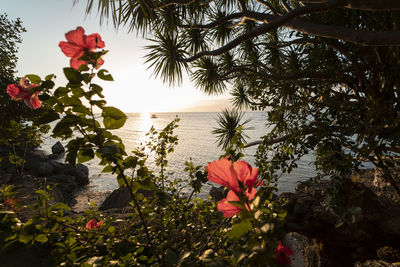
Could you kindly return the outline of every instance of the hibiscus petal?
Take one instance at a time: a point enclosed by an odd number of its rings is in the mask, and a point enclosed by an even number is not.
[[[79,46],[78,45],[67,42],[61,41],[59,44],[59,46],[64,54],[68,57],[76,57],[83,52],[83,47]]]
[[[230,188],[231,190],[238,191],[240,190],[237,179],[238,179],[236,174],[232,166],[232,164],[228,159],[227,157],[210,163],[205,167],[208,172],[208,180],[226,187]]]
[[[39,92],[36,92],[28,98],[24,98],[24,102],[28,107],[32,109],[36,109],[40,108],[42,103],[39,99],[38,96]]]
[[[15,84],[11,84],[7,86],[7,92],[11,97],[13,100],[17,100],[21,98],[21,94],[20,94],[21,92],[20,87]]]
[[[90,230],[91,229],[96,228],[97,222],[95,219],[91,219],[91,221],[90,219],[86,225],[86,229]]]
[[[233,167],[236,173],[239,180],[240,181],[250,189],[253,187],[257,180],[258,173],[258,169],[253,167],[247,163],[243,161],[238,161],[234,162]]]
[[[71,58],[70,62],[70,66],[75,69],[78,70],[80,66],[84,64],[85,65],[87,65],[87,62],[86,61],[80,60],[76,58]]]
[[[65,36],[68,42],[74,44],[83,48],[84,47],[86,47],[86,37],[84,34],[84,29],[81,27],[77,27],[76,30],[73,30],[66,33]]]
[[[86,38],[86,47],[91,51],[92,51],[97,48],[104,48],[105,46],[105,44],[102,40],[100,35],[96,33],[95,33],[88,35]]]
[[[228,200],[229,199],[225,198],[221,200],[220,200],[217,206],[218,211],[219,211],[223,212],[223,216],[227,218],[229,218],[235,215],[235,214],[239,214],[240,210],[240,208],[234,205],[227,202]]]

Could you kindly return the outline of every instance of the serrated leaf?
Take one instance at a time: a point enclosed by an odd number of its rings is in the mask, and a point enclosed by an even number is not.
[[[108,73],[110,72],[106,71],[108,70],[102,69],[98,71],[97,75],[100,79],[108,81],[114,81],[112,75]]]

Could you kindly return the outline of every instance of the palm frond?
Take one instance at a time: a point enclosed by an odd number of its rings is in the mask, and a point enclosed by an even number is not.
[[[254,127],[245,127],[245,125],[249,123],[250,119],[246,120],[242,122],[243,117],[245,113],[239,112],[236,110],[230,110],[226,109],[218,114],[217,121],[219,128],[215,128],[212,132],[213,134],[217,135],[217,139],[218,145],[225,149],[235,144],[245,144],[245,139],[249,137],[243,132],[246,130],[250,130]]]
[[[164,83],[168,83],[169,85],[180,84],[182,81],[182,70],[188,68],[187,63],[182,60],[187,53],[186,53],[184,49],[185,45],[184,41],[175,34],[161,33],[159,32],[155,34],[155,39],[148,39],[155,43],[155,45],[151,45],[144,47],[151,52],[145,56],[145,63],[150,63],[148,69],[154,68],[153,71],[153,75],[161,77]]]
[[[211,57],[205,57],[200,59],[193,63],[193,67],[197,69],[191,76],[192,80],[194,81],[196,86],[206,93],[211,95],[214,94],[220,94],[224,92],[226,88],[226,86],[221,77],[219,73],[219,66]]]

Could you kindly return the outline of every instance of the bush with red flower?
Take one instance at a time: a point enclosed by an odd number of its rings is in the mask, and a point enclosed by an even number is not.
[[[108,106],[102,93],[103,88],[95,82],[96,78],[106,81],[113,81],[112,76],[104,69],[100,69],[104,62],[102,56],[108,51],[100,50],[106,46],[98,33],[86,35],[81,26],[65,34],[67,41],[62,41],[59,45],[63,53],[70,58],[70,67],[62,69],[68,81],[66,85],[54,89],[54,75],[48,75],[44,79],[32,74],[23,78],[19,84],[8,85],[7,91],[13,100],[23,100],[29,108],[39,108],[42,103],[46,108],[34,124],[56,123],[51,131],[55,138],[69,139],[65,160],[72,164],[82,163],[97,157],[106,172],[116,174],[118,184],[127,190],[131,199],[129,213],[123,219],[113,220],[109,218],[99,221],[93,218],[101,218],[99,212],[93,208],[81,216],[69,217],[70,208],[62,203],[55,203],[47,187],[37,191],[38,203],[33,206],[36,215],[23,224],[13,221],[7,231],[14,231],[4,243],[18,242],[32,246],[38,243],[45,243],[53,255],[54,265],[107,265],[114,261],[129,266],[145,265],[172,266],[179,264],[185,265],[207,265],[210,261],[226,265],[243,265],[254,266],[267,263],[276,266],[275,252],[281,231],[281,223],[285,214],[271,199],[273,187],[263,186],[262,171],[241,160],[232,161],[226,157],[208,164],[205,170],[188,162],[189,183],[176,179],[172,181],[166,176],[167,154],[172,151],[178,140],[173,134],[179,120],[175,120],[159,131],[152,128],[148,144],[128,154],[122,141],[113,130],[121,128],[128,117],[117,108]],[[228,195],[217,204],[193,197],[207,180],[207,171],[209,180],[229,189]],[[159,174],[151,171],[147,165],[147,150],[155,153]],[[183,199],[180,193],[183,186],[192,191],[188,199]],[[101,111],[100,119],[95,117],[94,107]],[[6,220],[9,213],[2,214]]]

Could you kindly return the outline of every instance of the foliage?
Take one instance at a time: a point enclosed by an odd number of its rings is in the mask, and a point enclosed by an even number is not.
[[[15,76],[15,70],[18,58],[17,56],[18,48],[18,44],[22,42],[21,34],[26,31],[19,18],[14,21],[9,20],[6,14],[4,14],[0,16],[0,87],[4,89],[0,91],[0,132],[10,126],[9,125],[10,121],[22,122],[25,121],[31,121],[41,111],[32,112],[24,108],[22,103],[18,102],[12,102],[5,89],[8,84],[14,83],[16,79]]]
[[[2,129],[2,134],[0,137],[0,144],[5,147],[9,150],[8,156],[8,160],[15,168],[17,174],[23,174],[25,162],[26,162],[26,156],[29,151],[38,146],[42,143],[42,135],[48,132],[50,127],[47,125],[30,125],[27,123],[10,120],[8,128]]]
[[[36,191],[37,201],[28,207],[35,215],[22,223],[18,218],[19,211],[9,210],[10,197],[18,199],[18,194],[13,195],[10,187],[3,187],[0,191],[0,200],[6,201],[0,207],[0,217],[2,224],[0,231],[2,253],[20,249],[41,249],[49,252],[51,257],[49,265],[84,266],[118,264],[122,266],[143,265],[165,266],[186,265],[192,266],[213,265],[257,265],[266,263],[276,265],[275,256],[282,233],[282,222],[286,213],[280,208],[283,201],[271,202],[273,187],[266,186],[257,192],[253,189],[254,198],[250,199],[242,196],[240,187],[250,192],[259,172],[253,169],[251,181],[241,179],[234,191],[239,195],[238,201],[226,203],[239,208],[241,213],[228,220],[223,218],[215,202],[195,197],[210,176],[201,166],[196,166],[191,162],[185,165],[190,179],[184,184],[180,179],[168,179],[164,172],[168,164],[167,155],[173,152],[178,140],[173,131],[177,126],[178,118],[161,130],[151,129],[147,143],[128,154],[122,140],[111,131],[121,128],[127,119],[126,115],[117,108],[107,106],[101,88],[94,79],[112,81],[112,76],[104,69],[98,69],[100,61],[107,51],[83,49],[84,53],[69,63],[76,68],[64,68],[64,74],[68,81],[66,85],[54,89],[54,75],[48,75],[43,79],[36,75],[29,75],[29,79],[38,86],[34,88],[46,107],[38,119],[33,122],[33,126],[56,122],[51,132],[54,137],[68,139],[66,160],[73,165],[99,157],[104,172],[111,172],[116,175],[119,185],[127,189],[131,198],[129,213],[117,219],[102,214],[93,206],[82,215],[72,215],[70,207],[63,203],[55,203],[51,193],[52,189],[46,185]],[[159,175],[153,173],[147,166],[148,153],[154,153],[156,165],[160,167]],[[182,195],[183,189],[191,194],[186,200]],[[101,110],[100,118],[95,116],[94,108]],[[252,167],[246,163],[237,162],[241,166]],[[78,68],[76,61],[85,61]]]
[[[98,6],[103,19],[110,16],[117,27],[125,24],[149,37],[162,47],[170,50],[160,53],[157,46],[148,46],[150,63],[165,82],[179,81],[183,65],[188,67],[193,81],[204,93],[215,94],[230,91],[236,105],[268,112],[268,120],[271,131],[264,136],[257,155],[259,167],[272,173],[278,168],[286,172],[297,166],[295,161],[311,151],[316,151],[316,167],[321,173],[329,175],[347,175],[367,161],[384,170],[385,177],[400,195],[400,187],[390,174],[390,167],[398,165],[399,139],[399,61],[399,26],[400,22],[399,5],[392,1],[383,2],[350,0],[308,1],[208,1],[144,1],[126,0],[117,2],[111,1],[101,1]],[[175,45],[168,46],[164,38],[167,34],[173,38]],[[92,9],[93,0],[88,0],[87,13]]]
[[[36,119],[42,111],[40,110],[34,112],[24,107],[24,104],[11,100],[5,89],[8,85],[15,82],[15,71],[17,60],[18,44],[22,42],[21,34],[26,31],[19,18],[14,21],[9,20],[6,14],[0,16],[0,88],[5,88],[0,91],[0,146],[7,149],[10,152],[0,155],[0,161],[7,161],[14,165],[16,169],[16,173],[22,174],[24,166],[26,153],[33,148],[38,146],[41,142],[42,135],[47,132],[46,126],[38,126],[32,125],[31,121]]]

